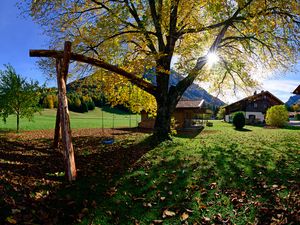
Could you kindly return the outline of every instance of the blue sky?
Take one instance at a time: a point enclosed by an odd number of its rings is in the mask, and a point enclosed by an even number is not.
[[[41,83],[45,82],[46,78],[36,65],[36,58],[29,58],[29,49],[47,49],[47,37],[43,33],[40,27],[32,21],[29,17],[25,18],[20,15],[20,11],[17,9],[16,4],[17,0],[0,0],[0,69],[4,69],[3,64],[10,63],[15,68],[18,73],[27,78],[37,80]],[[300,83],[300,62],[295,66],[294,70],[298,70],[298,72],[277,75],[277,76],[264,81],[261,89],[269,91],[285,102],[286,102],[291,95],[291,93]],[[218,96],[225,102],[230,103],[246,95],[241,92],[239,96],[234,96],[230,94],[227,96]],[[55,84],[55,81],[53,81],[47,84],[51,85]]]

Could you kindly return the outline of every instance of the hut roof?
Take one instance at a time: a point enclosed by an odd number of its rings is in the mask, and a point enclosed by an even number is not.
[[[183,108],[196,108],[194,109],[203,108],[204,106],[204,100],[202,99],[200,100],[181,100],[177,103],[176,108],[176,109]]]

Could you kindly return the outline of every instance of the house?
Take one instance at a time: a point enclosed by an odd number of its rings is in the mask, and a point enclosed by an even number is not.
[[[207,106],[207,105],[203,99],[199,100],[180,100],[176,106],[176,107],[175,111],[173,115],[175,119],[176,123],[176,129],[179,129],[192,128],[198,125],[203,123],[203,115],[208,113],[209,112]],[[155,118],[153,117],[149,117],[149,116],[145,111],[141,111],[141,122],[139,123],[139,127],[144,128],[154,128]]]
[[[300,95],[300,84],[293,92],[293,94]]]
[[[268,91],[262,91],[259,93],[255,92],[254,95],[245,98],[229,105],[225,107],[225,121],[227,122],[231,122],[233,113],[240,111],[245,113],[246,123],[248,124],[263,123],[265,120],[265,116],[266,112],[271,106],[284,104],[282,101]]]

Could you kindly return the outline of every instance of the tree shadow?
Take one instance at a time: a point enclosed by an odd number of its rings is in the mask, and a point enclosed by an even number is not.
[[[242,129],[235,128],[236,131],[245,132],[250,132],[253,130],[245,128],[240,128]]]
[[[108,198],[96,210],[97,218],[105,224],[133,224],[137,222],[141,224],[150,224],[154,221],[160,221],[166,210],[173,212],[173,217],[165,216],[163,220],[164,224],[180,224],[182,220],[180,216],[188,211],[192,213],[189,218],[189,223],[197,222],[201,218],[211,215],[215,224],[233,224],[234,219],[245,218],[244,223],[250,223],[249,219],[255,215],[257,224],[271,224],[274,219],[274,215],[279,215],[288,222],[298,221],[297,212],[291,209],[297,209],[297,196],[292,194],[286,195],[288,189],[295,192],[299,191],[297,171],[292,167],[286,167],[288,161],[286,156],[275,160],[271,153],[248,155],[241,152],[236,144],[225,148],[217,145],[206,147],[190,158],[181,151],[157,149],[159,156],[153,154],[142,160],[139,165],[122,178],[111,191]],[[298,158],[290,153],[289,157],[292,162]],[[222,220],[217,215],[222,212]],[[204,221],[203,224],[210,224]]]
[[[51,148],[51,140],[31,140],[30,143],[23,141],[10,141],[4,137],[0,137],[0,211],[0,224],[5,223],[6,217],[12,217],[19,224],[27,223],[44,224],[73,224],[80,221],[82,217],[88,213],[87,208],[92,209],[102,201],[105,201],[107,188],[117,179],[139,160],[145,153],[152,149],[148,137],[138,142],[133,138],[121,138],[115,143],[111,145],[102,145],[102,137],[85,136],[87,137],[73,137],[73,143],[75,150],[78,175],[77,181],[70,184],[65,181],[63,156],[58,151]],[[139,139],[139,135],[136,135],[135,139]]]
[[[300,130],[300,125],[295,126],[289,125],[286,126],[282,129],[293,130]]]
[[[204,129],[204,127],[196,127],[198,128],[185,129],[177,130],[177,135],[176,133],[175,137],[184,138],[188,138],[192,139],[198,136]]]

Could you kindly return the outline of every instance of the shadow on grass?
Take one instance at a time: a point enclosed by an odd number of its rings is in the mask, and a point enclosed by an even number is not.
[[[178,146],[172,143],[163,145],[155,149],[159,154],[149,156],[134,169],[120,180],[112,190],[109,198],[99,206],[89,221],[85,221],[88,225],[92,221],[96,224],[150,224],[154,221],[160,221],[166,224],[181,224],[183,213],[188,213],[189,217],[188,221],[192,224],[211,224],[201,218],[210,218],[211,223],[220,224],[246,224],[250,223],[271,224],[274,219],[274,215],[279,215],[291,224],[297,221],[298,196],[294,193],[299,192],[298,182],[298,169],[297,156],[290,153],[280,159],[275,159],[271,151],[263,154],[245,154],[235,143],[229,147],[216,146],[203,148],[196,154],[190,156],[183,151],[175,150]],[[171,212],[172,216],[166,215],[166,211]]]
[[[178,130],[176,135],[175,136],[175,137],[184,138],[194,138],[200,134],[204,129],[204,127],[199,127],[201,128],[194,128],[186,129]]]
[[[30,143],[23,141],[10,141],[4,137],[0,137],[0,223],[4,224],[8,218],[14,219],[19,224],[29,223],[38,224],[73,224],[78,222],[99,204],[107,199],[107,189],[138,160],[147,152],[151,149],[149,142],[152,141],[147,138],[137,143],[138,136],[130,139],[120,139],[115,143],[111,145],[102,145],[102,137],[88,137],[78,137],[73,138],[73,142],[75,150],[78,175],[77,181],[70,184],[65,182],[63,157],[58,151],[50,148],[52,141],[48,139],[44,140],[31,140]]]
[[[293,130],[300,130],[300,125],[296,126],[288,125],[286,126],[282,129]]]
[[[0,135],[3,134],[12,133],[10,132],[15,132],[16,134],[16,129],[15,129],[1,128],[0,131]]]
[[[236,131],[245,132],[250,132],[253,130],[245,128],[240,128],[242,129],[235,128]]]

